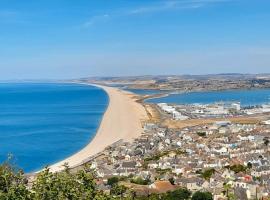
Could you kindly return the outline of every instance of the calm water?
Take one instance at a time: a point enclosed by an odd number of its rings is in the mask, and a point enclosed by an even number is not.
[[[151,99],[147,100],[147,102],[158,103],[163,103],[161,102],[170,103],[186,104],[199,103],[205,104],[223,101],[240,101],[243,106],[256,105],[264,104],[266,103],[270,103],[270,89],[260,89],[258,90],[231,90],[225,91],[203,92],[198,92],[179,94],[172,94],[166,97]]]
[[[140,95],[150,95],[159,94],[163,92],[159,90],[144,89],[126,89],[126,90],[134,93]]]
[[[11,84],[0,84],[0,161],[4,161],[10,152],[14,157],[14,162],[27,172],[40,169],[48,164],[52,164],[65,158],[83,148],[94,136],[101,120],[108,103],[108,96],[104,91],[96,87],[72,84]]]

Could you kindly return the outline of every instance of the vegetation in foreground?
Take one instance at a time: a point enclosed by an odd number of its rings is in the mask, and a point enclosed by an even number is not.
[[[146,199],[155,200],[186,200],[190,199],[195,200],[211,200],[213,196],[209,193],[199,192],[194,193],[191,197],[191,192],[184,188],[182,188],[162,194],[150,194],[146,196],[137,197],[135,193],[124,186],[118,184],[118,181],[114,180],[110,180],[111,188],[110,193],[106,194],[97,188],[96,180],[93,173],[86,170],[87,168],[80,170],[76,173],[72,173],[67,167],[63,172],[57,173],[51,173],[48,168],[39,173],[33,181],[29,181],[21,170],[17,170],[8,163],[0,164],[0,200],[73,200],[121,200],[148,200]]]

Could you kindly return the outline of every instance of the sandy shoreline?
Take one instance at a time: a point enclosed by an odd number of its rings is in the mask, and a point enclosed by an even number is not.
[[[116,88],[98,85],[94,85],[104,90],[108,94],[109,98],[109,104],[101,122],[100,126],[93,140],[86,146],[81,150],[73,155],[53,165],[49,166],[50,170],[54,172],[59,171],[63,169],[63,164],[68,163],[69,167],[73,167],[78,165],[88,158],[104,150],[108,146],[122,139],[125,141],[132,141],[132,139],[139,137],[143,131],[142,124],[141,122],[147,118],[147,114],[143,106],[135,101],[134,94]]]

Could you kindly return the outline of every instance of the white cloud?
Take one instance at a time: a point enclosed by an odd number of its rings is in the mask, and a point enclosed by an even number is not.
[[[97,15],[92,17],[88,20],[82,25],[84,28],[88,28],[95,24],[100,22],[104,22],[108,20],[109,20],[110,16],[109,14],[105,14],[101,15]]]
[[[221,3],[234,1],[232,0],[163,0],[161,1],[157,1],[157,2],[141,6],[141,7],[125,9],[125,11],[121,10],[115,11],[111,13],[93,16],[84,23],[83,23],[82,27],[84,28],[88,28],[95,24],[99,23],[103,23],[107,21],[112,18],[116,18],[131,15],[135,15],[151,13],[155,13],[169,11],[173,10],[190,9],[198,9],[207,5]]]
[[[164,2],[154,5],[145,6],[138,8],[128,11],[129,14],[138,14],[142,13],[157,12],[166,10],[174,8],[177,6],[177,2],[173,1],[166,1],[168,2]]]
[[[128,11],[129,14],[137,14],[152,13],[166,11],[170,10],[187,9],[195,9],[200,8],[207,5],[216,3],[227,2],[232,0],[172,0],[170,1],[161,1],[157,3],[145,6]]]

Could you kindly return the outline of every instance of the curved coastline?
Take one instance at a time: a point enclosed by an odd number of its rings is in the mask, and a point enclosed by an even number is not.
[[[91,142],[78,152],[65,159],[50,166],[49,165],[50,171],[55,172],[60,171],[64,169],[64,164],[66,163],[72,168],[81,165],[87,161],[91,157],[97,154],[102,151],[108,146],[120,140],[131,141],[136,138],[140,136],[143,131],[142,125],[142,121],[147,119],[147,115],[144,107],[140,103],[136,102],[135,95],[130,92],[111,87],[89,83],[82,83],[85,84],[95,86],[100,88],[104,90],[108,95],[109,101],[107,108],[103,116],[99,127],[94,138],[90,141]]]

